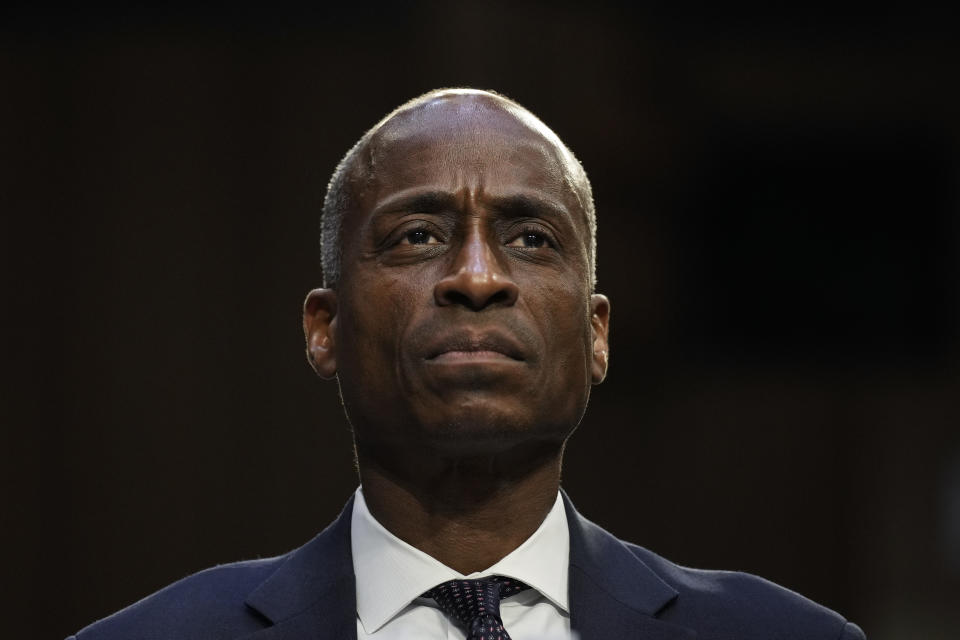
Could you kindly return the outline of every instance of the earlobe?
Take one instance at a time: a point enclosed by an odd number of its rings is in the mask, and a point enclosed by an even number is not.
[[[337,372],[335,331],[337,320],[337,301],[336,294],[332,289],[313,289],[308,295],[304,303],[303,318],[303,327],[306,344],[306,352],[308,361],[320,378],[329,379],[335,378]]]
[[[609,329],[610,303],[606,296],[594,293],[591,297],[591,327],[593,340],[592,345],[592,364],[591,371],[593,384],[599,384],[605,379],[609,361]]]

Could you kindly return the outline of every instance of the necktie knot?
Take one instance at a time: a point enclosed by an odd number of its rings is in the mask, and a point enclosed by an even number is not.
[[[453,580],[442,583],[424,594],[425,597],[433,598],[448,617],[468,632],[467,640],[510,640],[509,634],[504,630],[499,607],[501,599],[513,595],[529,588],[526,584],[514,579],[500,576],[494,576],[490,578]]]

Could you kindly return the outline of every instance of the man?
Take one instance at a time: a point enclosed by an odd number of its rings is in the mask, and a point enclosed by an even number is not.
[[[401,638],[538,639],[863,639],[861,630],[835,613],[752,575],[683,569],[642,548],[622,542],[579,515],[559,488],[563,446],[583,416],[591,385],[602,382],[607,371],[610,303],[594,292],[595,220],[590,184],[579,162],[552,131],[524,108],[494,92],[442,89],[407,102],[370,130],[344,158],[330,182],[324,206],[322,249],[326,288],[310,291],[303,310],[308,359],[320,377],[338,379],[345,410],[353,428],[361,485],[337,520],[305,546],[281,557],[216,567],[185,579],[78,633],[78,640],[106,638],[391,639]]]

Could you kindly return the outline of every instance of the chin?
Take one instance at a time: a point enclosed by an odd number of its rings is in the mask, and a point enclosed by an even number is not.
[[[424,430],[431,445],[439,451],[451,454],[493,454],[533,444],[561,446],[575,425],[568,423],[560,425],[546,423],[533,416],[518,416],[515,412],[483,410],[464,411],[445,416],[440,420],[423,423]]]

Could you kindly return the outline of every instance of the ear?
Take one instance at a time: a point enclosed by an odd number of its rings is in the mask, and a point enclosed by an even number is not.
[[[324,379],[331,379],[335,377],[337,370],[336,360],[335,339],[337,316],[337,298],[334,290],[318,288],[309,292],[304,303],[303,318],[303,327],[306,344],[306,357],[317,374]]]
[[[592,384],[600,384],[606,376],[609,358],[609,329],[610,303],[606,296],[594,293],[591,297],[591,325],[593,340],[592,351]]]

